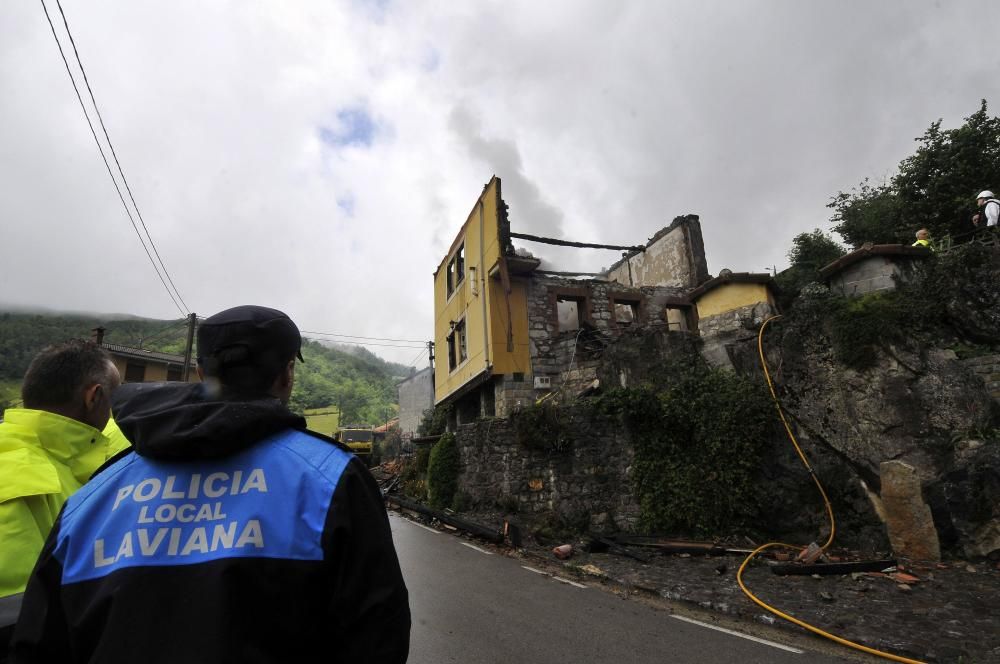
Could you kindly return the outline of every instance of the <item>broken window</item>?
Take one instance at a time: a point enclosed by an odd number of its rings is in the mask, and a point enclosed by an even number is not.
[[[585,300],[580,298],[565,296],[558,296],[556,302],[556,306],[559,331],[573,331],[578,330],[582,327],[583,318],[582,313],[584,308]]]
[[[453,371],[463,362],[467,359],[467,344],[465,320],[453,323],[452,332],[446,339],[448,343],[448,350],[449,370]]]
[[[639,317],[639,306],[640,302],[637,300],[630,300],[612,299],[614,320],[617,325],[621,327],[631,326],[637,322]]]
[[[668,307],[665,311],[665,317],[667,324],[669,330],[682,331],[688,330],[688,316],[685,310],[678,308],[672,308]]]
[[[467,345],[465,321],[463,319],[456,328],[456,333],[458,352],[458,359],[459,363],[464,362],[467,358]]]
[[[464,255],[464,243],[462,243],[448,262],[446,275],[447,287],[447,295],[449,298],[464,279],[465,262]]]

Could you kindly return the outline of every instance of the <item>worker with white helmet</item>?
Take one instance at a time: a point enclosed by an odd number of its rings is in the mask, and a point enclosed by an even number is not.
[[[989,190],[983,190],[977,196],[977,204],[979,208],[979,212],[973,216],[972,220],[977,229],[984,226],[991,227],[997,226],[1000,215],[1000,201],[995,198],[993,192]]]

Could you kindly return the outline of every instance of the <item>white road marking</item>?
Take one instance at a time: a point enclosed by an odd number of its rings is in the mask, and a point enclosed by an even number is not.
[[[549,573],[527,566],[522,566],[522,568],[534,573],[547,576],[548,574]]]
[[[493,553],[471,544],[465,542],[461,542],[461,544],[477,551],[486,555],[493,555]]]
[[[557,576],[553,576],[552,578],[558,581],[574,586],[574,587],[586,589],[587,587],[586,585],[575,582],[574,581]]]
[[[434,529],[412,521],[409,522],[418,527],[428,531],[434,534],[440,534],[440,531],[438,531]]]
[[[673,614],[670,617],[686,622],[749,640],[797,654],[803,654],[804,651],[768,640],[752,636],[707,623],[682,616]]]

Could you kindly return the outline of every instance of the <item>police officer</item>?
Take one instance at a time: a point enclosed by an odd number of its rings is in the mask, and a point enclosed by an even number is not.
[[[66,499],[80,488],[101,465],[129,444],[110,420],[111,393],[120,383],[120,375],[107,352],[92,342],[76,340],[46,347],[33,358],[22,383],[22,408],[7,408],[0,423],[0,661],[12,632],[27,581],[45,541]]]
[[[301,344],[299,329],[282,311],[256,306],[240,306],[209,317],[198,329],[198,362],[203,384],[129,384],[118,390],[113,405],[116,420],[136,448],[101,471],[90,484],[70,498],[50,536],[27,589],[12,646],[15,661],[104,662],[300,662],[323,661],[405,662],[408,651],[410,620],[408,600],[379,489],[363,464],[349,450],[306,430],[304,420],[287,409]]]

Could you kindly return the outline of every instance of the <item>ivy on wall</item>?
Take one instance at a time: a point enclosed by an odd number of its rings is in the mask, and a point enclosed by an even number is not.
[[[561,409],[557,406],[546,402],[542,402],[514,412],[511,416],[511,420],[517,443],[525,449],[555,452],[559,452],[569,448],[572,437],[564,421],[564,416]]]
[[[766,444],[773,431],[774,408],[762,384],[706,365],[699,357],[664,368],[665,379],[659,385],[611,391],[598,399],[598,409],[619,416],[635,447],[633,486],[640,508],[640,527],[646,531],[703,535],[737,531],[750,525],[758,509],[760,492],[766,489],[756,481]]]

